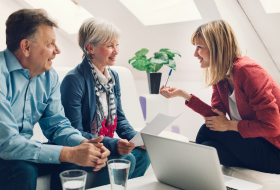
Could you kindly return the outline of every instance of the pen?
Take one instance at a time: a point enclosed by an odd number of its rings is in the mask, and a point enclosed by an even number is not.
[[[168,80],[172,72],[172,69],[170,69],[170,72],[169,72],[167,80],[165,86],[166,87]]]

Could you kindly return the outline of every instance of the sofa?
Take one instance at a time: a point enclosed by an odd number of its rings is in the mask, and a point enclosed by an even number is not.
[[[121,98],[123,109],[130,124],[137,130],[141,130],[145,125],[145,123],[138,95],[133,77],[131,72],[127,68],[119,66],[110,67],[118,72],[120,80],[121,90]],[[274,174],[270,174],[247,169],[243,168],[233,167],[228,167],[222,166],[222,170],[224,174],[230,176],[249,181],[255,183],[263,185],[263,190],[275,190],[280,189],[280,175]],[[37,184],[37,190],[49,190],[50,182],[50,175],[38,177]],[[164,131],[159,135],[165,137],[183,141],[188,143],[188,138],[182,135],[174,133],[168,131]],[[38,124],[34,125],[34,136],[31,138],[42,142],[46,142],[47,140],[42,133]],[[55,69],[57,72],[61,81],[63,78],[72,68],[68,67],[56,67]],[[94,181],[95,176],[94,173],[89,173],[87,180],[86,188],[89,188]],[[151,166],[147,171],[147,173],[152,172]]]
[[[263,186],[262,190],[280,190],[280,175],[278,174],[273,174],[260,172],[244,168],[234,167],[228,167],[222,166],[222,172],[226,175],[241,179],[255,183]]]
[[[121,96],[122,106],[128,120],[133,127],[138,131],[142,129],[145,125],[145,122],[143,116],[142,110],[139,99],[133,76],[129,69],[119,66],[112,66],[111,68],[118,72],[120,81],[121,91]],[[45,175],[47,176],[42,176],[37,179],[37,185],[36,190],[50,190],[50,175]],[[182,135],[174,133],[168,131],[164,131],[159,135],[161,136],[186,142],[188,142],[188,138]],[[31,139],[43,142],[47,142],[47,140],[42,133],[40,127],[37,123],[34,127],[34,135]],[[54,67],[59,76],[60,82],[68,72],[74,68],[68,67]],[[95,173],[88,173],[86,185],[86,189],[91,187],[94,182],[95,177]],[[147,172],[153,172],[150,167]]]

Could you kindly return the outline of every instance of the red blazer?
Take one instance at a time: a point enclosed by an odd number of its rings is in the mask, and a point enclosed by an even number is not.
[[[238,130],[243,138],[249,138],[262,137],[280,149],[280,116],[279,112],[280,104],[280,88],[278,85],[268,72],[257,63],[248,57],[242,57],[235,62],[232,73],[237,107],[242,120],[238,124]],[[211,107],[192,94],[192,96],[189,102],[186,101],[186,105],[203,116],[212,116],[217,115],[210,109],[213,108],[218,109],[224,113],[230,115],[228,95],[228,85],[225,79],[212,86],[213,90],[211,103]]]

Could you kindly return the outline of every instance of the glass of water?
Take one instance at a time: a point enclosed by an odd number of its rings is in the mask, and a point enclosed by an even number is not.
[[[87,172],[82,170],[67,170],[61,173],[60,172],[60,176],[62,184],[63,190],[83,190],[85,189],[85,185],[87,176]]]
[[[130,163],[131,162],[125,159],[112,159],[107,162],[109,175],[110,179],[111,187],[112,190],[126,190],[128,175],[129,173]]]

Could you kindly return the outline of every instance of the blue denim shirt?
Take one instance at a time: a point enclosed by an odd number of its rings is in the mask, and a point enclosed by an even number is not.
[[[29,70],[23,68],[16,58],[13,53],[7,50],[0,52],[0,158],[7,160],[23,160],[40,163],[60,163],[59,158],[62,146],[78,146],[85,138],[81,136],[80,132],[72,127],[69,121],[65,116],[63,107],[61,103],[60,86],[58,75],[53,68],[49,71],[30,78]],[[30,139],[33,135],[33,125],[38,122],[46,138],[58,145],[50,145],[41,143]]]

